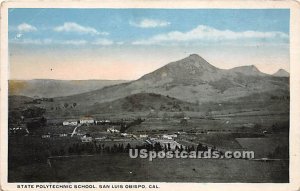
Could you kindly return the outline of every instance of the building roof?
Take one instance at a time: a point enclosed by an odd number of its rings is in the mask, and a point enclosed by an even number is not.
[[[67,120],[63,121],[65,122],[77,122],[77,120],[75,119],[69,119]]]

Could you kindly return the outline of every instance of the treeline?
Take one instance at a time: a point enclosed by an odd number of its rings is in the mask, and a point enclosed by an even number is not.
[[[116,144],[112,145],[98,144],[95,142],[90,142],[88,143],[75,143],[67,148],[66,150],[63,148],[52,150],[51,153],[52,156],[56,156],[73,155],[91,154],[108,153],[126,153],[133,147],[128,143],[125,147],[124,144]]]
[[[120,132],[123,133],[129,128],[140,124],[145,121],[145,119],[141,119],[140,117],[138,118],[133,121],[129,123],[122,123],[120,124],[121,126]]]
[[[180,147],[176,145],[174,149],[172,149],[170,144],[167,144],[163,145],[157,142],[153,144],[147,144],[132,146],[128,142],[126,145],[122,144],[107,145],[103,144],[99,144],[94,141],[95,142],[85,143],[75,143],[67,148],[65,149],[63,148],[52,150],[51,153],[52,156],[76,155],[90,154],[111,153],[128,153],[130,149],[136,149],[139,151],[143,149],[147,150],[148,151],[157,151],[155,152],[164,151],[176,151],[182,152],[184,151],[190,153],[188,152],[195,151],[207,151],[210,149],[205,145],[201,145],[203,144],[199,143],[196,148],[194,145],[188,146],[185,147],[181,145]],[[211,151],[217,151],[215,147],[211,147]],[[219,154],[222,154],[221,150]]]
[[[279,96],[273,95],[269,98],[271,98],[271,100],[290,100],[290,96]]]

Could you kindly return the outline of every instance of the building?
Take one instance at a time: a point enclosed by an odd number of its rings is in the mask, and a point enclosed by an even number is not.
[[[176,134],[171,134],[167,136],[174,138],[177,138],[179,136]]]
[[[71,120],[67,120],[63,122],[63,125],[66,126],[74,126],[78,125],[78,121],[73,119],[69,119]]]
[[[50,134],[46,134],[41,136],[43,139],[50,138],[52,136]]]
[[[184,149],[185,147],[185,146],[180,144],[177,142],[173,140],[159,139],[154,142],[158,143],[163,146],[164,149],[165,147],[169,146],[171,150],[175,150],[177,146],[177,148],[183,147]]]
[[[172,140],[172,137],[168,135],[163,135],[162,137],[163,139]]]
[[[9,133],[12,134],[25,134],[23,135],[29,134],[29,132],[27,128],[23,123],[22,125],[18,125],[10,127],[9,128]]]
[[[113,133],[117,133],[121,132],[113,127],[110,128],[109,129],[108,127],[107,132]]]
[[[132,134],[124,133],[119,134],[123,137],[131,138],[135,136]]]
[[[146,134],[140,134],[140,138],[148,138],[148,135]]]
[[[83,135],[85,136],[81,137],[81,141],[84,142],[92,142],[92,140],[93,140],[91,136],[87,135]]]
[[[93,124],[95,120],[91,117],[84,117],[80,118],[80,124]]]

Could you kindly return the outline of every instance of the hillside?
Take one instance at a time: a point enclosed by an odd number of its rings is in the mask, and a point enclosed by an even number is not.
[[[29,97],[23,96],[22,96],[13,95],[8,97],[8,101],[9,109],[10,111],[16,109],[24,108],[27,104],[32,103],[33,99]]]
[[[90,109],[89,113],[104,113],[111,112],[115,113],[122,112],[133,112],[146,111],[150,112],[159,111],[168,111],[177,112],[185,110],[193,110],[195,104],[188,103],[171,97],[157,94],[149,93],[138,93],[115,100],[111,102],[99,103],[94,104]]]
[[[54,97],[67,96],[91,91],[103,88],[103,87],[117,84],[122,83],[127,81],[117,80],[61,80],[39,79],[33,80],[9,80],[9,95],[21,95],[29,97],[48,97],[46,98]]]
[[[289,83],[288,78],[280,78],[261,73],[258,69],[252,66],[247,66],[235,68],[227,70],[216,68],[210,64],[201,57],[197,55],[190,55],[190,56],[181,60],[167,64],[161,68],[143,76],[140,79],[126,83],[110,86],[97,90],[77,95],[57,98],[56,101],[62,103],[71,100],[84,105],[82,106],[91,105],[97,102],[107,102],[134,94],[141,93],[154,93],[173,97],[181,100],[196,103],[194,102],[224,101],[246,96],[255,93],[261,93],[279,89],[289,91]]]
[[[282,77],[289,77],[290,75],[287,71],[283,69],[279,69],[278,71],[273,74],[273,76]]]

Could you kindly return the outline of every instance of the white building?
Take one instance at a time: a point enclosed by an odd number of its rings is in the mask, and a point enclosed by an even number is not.
[[[172,140],[172,137],[168,135],[163,135],[162,137],[163,139]]]
[[[107,132],[114,133],[119,133],[120,131],[112,127],[110,128],[109,129],[108,127]]]
[[[67,120],[63,122],[63,125],[66,126],[74,126],[78,125],[78,121],[76,120],[74,120],[70,119],[72,120]]]
[[[149,136],[146,134],[140,134],[140,138],[147,138]]]
[[[85,135],[82,137],[81,136],[81,141],[84,142],[92,142],[93,138],[92,140],[92,137]]]
[[[50,134],[46,134],[41,136],[44,140],[46,138],[50,138],[51,137]]]
[[[102,137],[98,137],[94,139],[97,141],[99,141],[104,140],[108,137],[104,136]]]
[[[179,137],[177,135],[177,134],[176,134],[167,135],[170,137],[175,138]]]
[[[95,120],[91,117],[83,117],[81,118],[80,119],[80,124],[90,124],[94,123]]]

